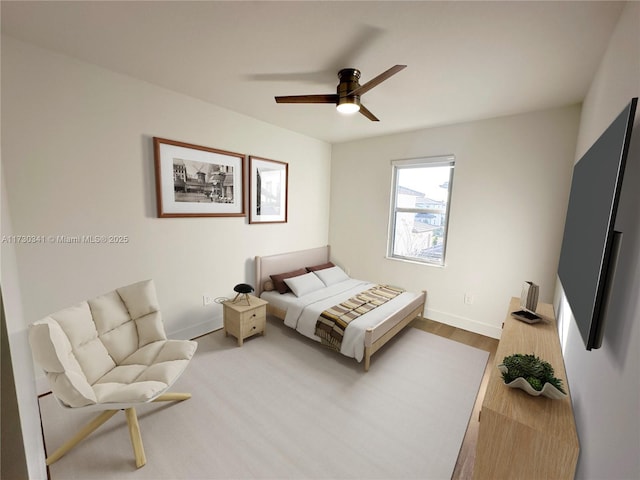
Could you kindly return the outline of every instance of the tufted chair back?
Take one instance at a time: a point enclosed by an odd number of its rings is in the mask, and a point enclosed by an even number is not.
[[[120,288],[101,296],[75,305],[50,315],[32,324],[29,329],[29,340],[35,361],[44,369],[54,395],[64,407],[103,410],[101,414],[84,427],[46,459],[46,465],[52,465],[121,409],[125,411],[137,468],[144,466],[146,461],[136,410],[137,405],[153,401],[184,401],[192,396],[188,393],[165,393],[185,369],[195,352],[198,343],[192,341],[167,339],[162,322],[153,280],[147,280]]]
[[[196,348],[196,342],[167,340],[162,322],[153,280],[146,280],[113,291],[88,301],[82,302],[53,314],[33,324],[30,328],[29,337],[35,361],[44,369],[55,396],[68,407],[80,407],[94,404],[114,402],[126,403],[145,402],[166,390],[185,368]]]

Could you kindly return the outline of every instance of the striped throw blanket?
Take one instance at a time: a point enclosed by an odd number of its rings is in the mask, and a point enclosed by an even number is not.
[[[321,343],[326,346],[339,352],[340,350],[345,331],[350,322],[401,294],[404,290],[385,285],[377,285],[352,297],[349,299],[322,312],[316,323],[315,333],[321,339]]]

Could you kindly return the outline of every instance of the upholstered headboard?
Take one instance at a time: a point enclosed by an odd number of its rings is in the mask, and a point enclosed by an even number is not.
[[[264,282],[270,279],[270,275],[283,273],[297,269],[329,262],[330,247],[327,245],[322,247],[267,256],[256,256],[255,261],[256,295],[258,296],[262,293]]]

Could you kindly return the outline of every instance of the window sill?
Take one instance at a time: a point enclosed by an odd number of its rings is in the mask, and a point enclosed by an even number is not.
[[[446,268],[446,263],[442,265],[410,259],[411,258],[404,258],[386,255],[385,258],[389,260],[396,261],[424,266],[432,267],[437,268]]]

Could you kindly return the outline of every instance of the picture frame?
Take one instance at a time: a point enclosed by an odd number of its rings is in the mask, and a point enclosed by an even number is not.
[[[158,217],[246,217],[245,184],[244,166],[246,155],[157,137],[153,137],[156,180],[157,212]]]
[[[286,223],[288,219],[288,164],[284,162],[249,155],[249,193],[250,201],[249,224],[264,223]]]

